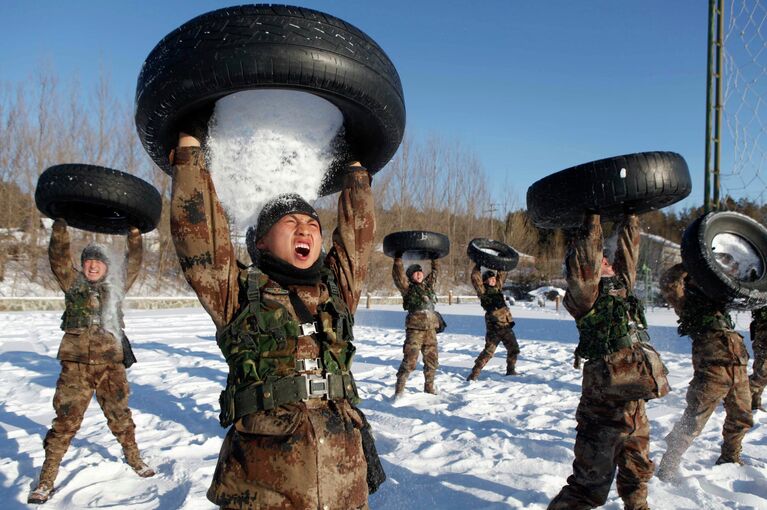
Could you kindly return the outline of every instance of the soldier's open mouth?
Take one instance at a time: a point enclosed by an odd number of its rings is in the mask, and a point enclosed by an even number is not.
[[[298,242],[295,247],[295,252],[301,260],[308,258],[310,251],[310,247],[308,243]]]

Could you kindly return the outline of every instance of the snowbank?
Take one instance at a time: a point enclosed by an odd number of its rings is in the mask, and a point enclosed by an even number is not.
[[[484,343],[484,312],[476,303],[440,307],[449,327],[440,337],[440,366],[437,379],[440,395],[423,395],[421,367],[411,375],[404,398],[395,402],[390,399],[402,353],[404,313],[397,304],[358,310],[355,333],[358,350],[354,369],[366,413],[372,423],[388,480],[370,500],[371,509],[544,509],[570,475],[575,433],[574,416],[580,393],[580,372],[572,368],[572,352],[578,339],[573,320],[563,312],[512,307],[521,348],[518,377],[504,377],[504,351],[502,346],[474,384],[464,380]],[[131,401],[139,442],[148,462],[159,470],[156,478],[139,479],[121,459],[121,452],[95,402],[90,406],[82,426],[62,464],[57,491],[45,510],[96,508],[186,510],[215,509],[205,498],[225,430],[218,426],[218,396],[226,377],[226,366],[215,342],[213,325],[201,308],[157,311],[127,311],[126,322],[139,362],[128,371],[132,389]],[[0,313],[0,435],[0,496],[5,508],[21,508],[43,461],[42,440],[53,416],[51,401],[60,364],[54,359],[61,335],[57,312]],[[653,509],[767,509],[767,415],[759,413],[744,442],[744,466],[716,466],[724,414],[720,406],[682,461],[683,480],[675,486],[651,479],[649,502]],[[651,424],[651,456],[657,463],[666,447],[663,438],[683,412],[685,391],[692,374],[689,339],[677,337],[674,313],[663,308],[648,312],[653,340],[670,369],[671,395],[647,403]],[[604,509],[616,510],[624,508],[613,488]],[[737,315],[740,330],[747,328],[748,314]]]

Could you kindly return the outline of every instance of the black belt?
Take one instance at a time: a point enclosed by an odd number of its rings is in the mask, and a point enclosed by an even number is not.
[[[344,374],[329,374],[325,376],[301,375],[278,378],[269,378],[261,384],[255,384],[242,389],[235,394],[235,420],[259,410],[269,410],[286,404],[315,399],[325,399],[329,400],[352,399],[357,396],[356,385],[351,373]]]

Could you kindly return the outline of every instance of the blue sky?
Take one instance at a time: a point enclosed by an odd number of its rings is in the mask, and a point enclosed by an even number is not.
[[[705,122],[705,78],[707,23],[707,3],[699,0],[644,0],[635,2],[610,0],[504,1],[423,1],[303,0],[295,4],[319,9],[351,22],[376,39],[398,68],[405,92],[409,131],[417,137],[434,134],[459,141],[478,152],[498,199],[513,193],[523,204],[525,189],[539,177],[575,164],[619,154],[650,150],[672,150],[684,155],[693,174],[693,196],[682,204],[697,205],[702,199]],[[200,0],[110,1],[34,1],[6,0],[0,3],[0,81],[21,82],[47,61],[64,77],[76,73],[86,88],[96,80],[102,66],[110,73],[117,92],[131,98],[142,61],[162,36],[189,19],[206,11],[233,4]]]

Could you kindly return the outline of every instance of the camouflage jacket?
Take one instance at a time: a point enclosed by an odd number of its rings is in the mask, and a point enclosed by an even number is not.
[[[195,147],[178,148],[175,153],[171,208],[171,231],[184,275],[213,321],[218,332],[222,331],[234,318],[247,299],[242,287],[241,272],[244,266],[238,263],[230,237],[228,222],[217,196],[201,150]],[[367,271],[375,230],[374,205],[368,172],[363,168],[346,173],[345,184],[338,201],[338,225],[332,236],[332,246],[325,260],[325,265],[333,274],[343,300],[352,315],[356,309]],[[300,322],[290,301],[288,291],[295,291],[312,314],[316,315],[318,306],[330,300],[329,289],[323,284],[282,287],[275,281],[269,279],[263,283],[263,299],[272,301],[288,311],[294,320]],[[320,346],[314,336],[301,336],[295,344],[295,359],[315,359],[321,357]]]
[[[65,311],[62,317],[62,328],[65,332],[57,356],[60,360],[92,364],[111,363],[120,363],[123,359],[121,338],[117,338],[103,327],[102,310],[108,306],[113,309],[116,316],[114,322],[120,329],[125,326],[122,321],[122,304],[119,298],[130,289],[137,277],[142,263],[142,239],[139,233],[127,235],[124,289],[112,290],[109,280],[93,283],[88,282],[83,273],[73,265],[70,247],[70,240],[66,223],[62,220],[56,220],[53,225],[49,248],[49,258],[52,271],[65,295]],[[117,303],[110,303],[110,299],[117,299]]]
[[[471,281],[478,297],[481,305],[486,312],[485,317],[487,327],[502,326],[507,326],[513,323],[512,315],[506,303],[502,290],[507,274],[506,272],[498,271],[496,277],[496,285],[493,287],[486,287],[482,279],[481,268],[476,263],[471,272]]]
[[[218,199],[201,150],[197,147],[184,147],[175,150],[171,206],[171,233],[184,275],[218,330],[226,326],[240,307],[239,265],[231,242],[228,222],[222,205]],[[345,183],[338,202],[338,225],[332,235],[332,245],[324,264],[333,272],[344,300],[352,313],[356,310],[368,268],[375,230],[374,204],[368,171],[361,169],[347,173]],[[327,294],[319,284],[315,286],[300,286],[295,289],[313,314],[320,299],[327,300]],[[288,298],[277,299],[295,315]],[[317,346],[300,346],[298,350],[313,351]],[[273,280],[268,287],[281,288]]]
[[[716,365],[747,365],[748,355],[742,336],[734,330],[734,324],[725,306],[708,299],[687,273],[682,264],[678,264],[668,269],[661,277],[660,285],[663,296],[671,304],[679,318],[678,333],[682,336],[688,335],[692,340],[693,365],[698,366],[703,364]]]
[[[573,238],[566,257],[566,276],[568,287],[563,303],[575,320],[581,335],[576,354],[590,358],[601,356],[613,351],[612,342],[629,332],[630,328],[644,327],[644,318],[640,303],[638,309],[632,291],[636,278],[636,266],[639,253],[640,233],[637,215],[628,215],[619,228],[615,257],[612,265],[618,285],[615,289],[605,289],[601,281],[601,263],[603,256],[603,236],[599,215],[591,214],[586,217],[583,224]]]
[[[349,469],[343,460],[362,458],[361,445],[349,431],[361,427],[361,418],[346,399],[332,403],[323,399],[311,399],[248,414],[235,421],[224,441],[208,498],[220,506],[230,508],[268,507],[262,500],[277,491],[289,497],[296,506],[317,508],[319,500],[327,495],[354,492],[348,507],[362,507],[367,500],[364,467]],[[230,237],[228,221],[217,195],[200,147],[187,147],[174,150],[171,207],[171,233],[184,275],[216,327],[217,335],[233,321],[247,298],[240,280],[242,265],[238,263]],[[368,267],[375,230],[374,202],[368,172],[362,168],[346,172],[343,188],[339,194],[337,224],[324,265],[333,275],[342,299],[352,314],[356,309]],[[324,284],[282,287],[270,278],[262,286],[262,301],[270,300],[288,312],[294,321],[301,322],[286,290],[294,290],[311,314],[316,315],[318,307],[331,298]],[[295,343],[295,359],[320,358],[321,350],[314,335],[299,337]],[[309,475],[308,465],[314,465],[314,476]],[[277,444],[285,444],[287,448],[273,448]]]
[[[413,283],[407,278],[402,258],[395,257],[392,269],[392,276],[395,285],[402,295],[403,301],[403,308],[409,312],[406,318],[406,329],[429,330],[438,330],[439,322],[437,316],[433,311],[437,301],[434,289],[439,273],[440,264],[437,259],[431,260],[431,271],[420,284]]]

